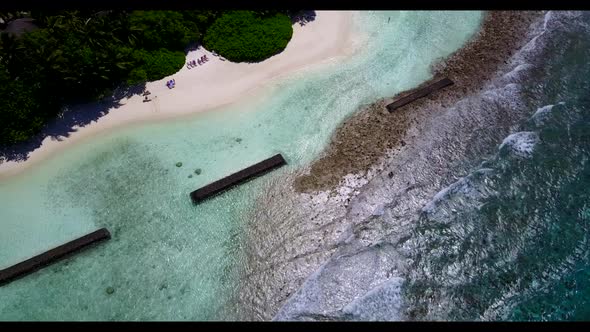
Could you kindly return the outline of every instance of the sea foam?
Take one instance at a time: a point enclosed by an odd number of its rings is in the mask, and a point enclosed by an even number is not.
[[[509,149],[510,153],[516,156],[526,158],[530,158],[534,150],[535,145],[539,139],[537,132],[526,132],[518,132],[510,135],[504,139],[502,143],[499,147],[499,150],[504,150]]]

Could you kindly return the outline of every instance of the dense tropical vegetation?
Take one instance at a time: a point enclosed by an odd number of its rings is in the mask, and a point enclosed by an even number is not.
[[[229,60],[235,62],[253,62],[260,61],[280,52],[284,49],[291,38],[293,32],[291,20],[288,16],[282,13],[276,13],[263,15],[249,11],[234,11],[225,13],[219,18],[214,23],[207,31],[203,41],[205,47],[218,53]]]
[[[115,88],[124,88],[163,78],[176,72],[184,65],[185,53],[190,45],[202,42],[204,38],[216,51],[231,61],[258,61],[277,53],[285,47],[292,34],[290,12],[268,11],[251,12],[189,11],[99,11],[80,10],[74,11],[44,12],[40,11],[0,13],[0,29],[5,29],[10,21],[23,17],[32,17],[37,28],[22,34],[0,32],[0,147],[23,141],[38,132],[47,121],[55,117],[65,105],[100,99],[112,94]],[[234,37],[228,38],[228,33],[237,33]]]

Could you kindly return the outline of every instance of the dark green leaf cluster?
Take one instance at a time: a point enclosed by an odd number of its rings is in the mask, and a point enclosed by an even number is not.
[[[173,50],[182,50],[190,43],[199,40],[200,36],[197,24],[191,21],[185,21],[182,13],[173,11],[135,11],[130,14],[129,21],[131,30],[137,38],[136,46],[149,50],[154,50],[162,48]]]
[[[257,62],[263,60],[280,52],[286,47],[292,36],[293,31],[291,20],[288,16],[282,13],[268,12],[257,13],[250,11],[233,11],[225,13],[215,21],[205,34],[203,41],[204,46],[208,49],[214,51],[229,60],[235,62]]]
[[[138,66],[130,72],[127,82],[130,85],[144,82],[157,80],[176,72],[182,67],[185,61],[185,53],[178,51],[172,51],[163,48],[153,51],[149,51],[142,49],[133,52],[133,57],[134,61]]]

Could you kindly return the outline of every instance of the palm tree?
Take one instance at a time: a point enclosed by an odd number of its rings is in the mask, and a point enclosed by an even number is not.
[[[2,20],[2,24],[6,25],[9,22],[15,19],[21,18],[27,16],[28,12],[20,11],[1,11],[0,14],[0,20]]]

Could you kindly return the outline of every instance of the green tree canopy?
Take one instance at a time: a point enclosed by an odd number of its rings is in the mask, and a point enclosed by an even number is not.
[[[182,13],[171,11],[133,11],[129,18],[131,29],[138,37],[138,46],[150,50],[154,50],[162,48],[182,51],[189,43],[194,42],[200,39],[200,35],[198,27],[196,23],[186,19]]]
[[[156,51],[138,50],[133,53],[134,61],[138,66],[132,71],[128,81],[131,84],[135,84],[147,81],[154,81],[173,74],[179,71],[185,63],[185,53],[177,51],[172,51],[162,48]]]
[[[205,48],[216,52],[231,61],[238,62],[258,62],[276,54],[282,51],[290,40],[293,32],[291,20],[287,15],[280,13],[267,13],[263,15],[250,11],[232,11],[224,14],[214,22],[212,26],[207,30],[203,40]]]

